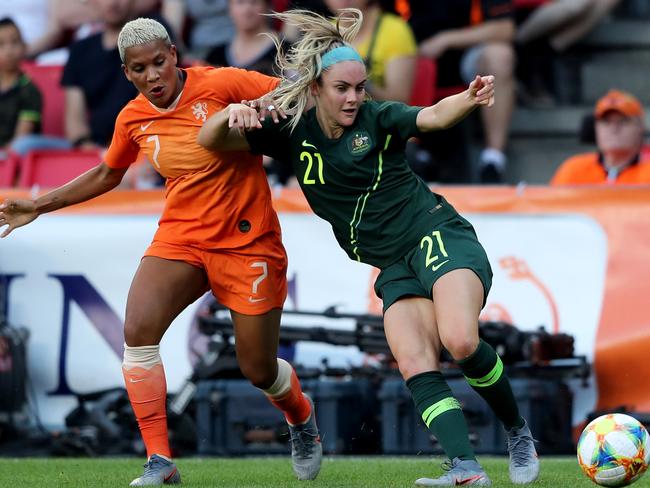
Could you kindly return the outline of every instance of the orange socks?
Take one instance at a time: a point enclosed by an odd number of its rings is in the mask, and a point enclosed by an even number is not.
[[[301,387],[298,377],[290,364],[282,359],[278,359],[278,375],[273,385],[268,389],[263,391],[269,398],[272,404],[283,411],[288,423],[292,425],[298,425],[306,422],[311,412],[311,405],[303,393]]]
[[[171,453],[168,438],[166,410],[166,399],[167,389],[164,369],[159,354],[159,346],[130,347],[125,345],[124,361],[122,368],[126,387],[133,410],[137,419],[141,434],[147,450],[147,457],[157,454],[171,458]]]

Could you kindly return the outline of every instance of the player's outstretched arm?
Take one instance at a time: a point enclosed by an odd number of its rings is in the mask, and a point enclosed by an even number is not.
[[[6,226],[0,237],[6,237],[15,229],[33,221],[41,214],[53,211],[71,205],[85,201],[107,192],[117,186],[126,172],[126,168],[114,169],[105,164],[101,163],[70,182],[34,200],[7,199],[0,204],[0,228]]]
[[[477,75],[464,92],[444,98],[434,105],[421,110],[418,115],[416,123],[419,130],[424,131],[431,131],[449,128],[454,125],[465,117],[479,105],[492,106],[494,102],[494,76],[481,76]]]
[[[250,147],[243,133],[244,130],[258,129],[262,127],[258,117],[260,116],[255,109],[243,104],[230,104],[223,110],[210,117],[203,125],[199,132],[197,139],[198,144],[207,149],[222,151],[249,150]]]

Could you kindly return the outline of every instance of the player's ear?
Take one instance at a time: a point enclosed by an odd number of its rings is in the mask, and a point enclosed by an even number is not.
[[[124,64],[122,64],[121,67],[128,81],[132,82],[129,72],[129,71],[126,65]]]
[[[319,84],[317,80],[313,80],[310,85],[310,94],[314,97],[315,97],[319,95],[319,88],[320,88]]]
[[[169,48],[169,51],[172,56],[174,60],[174,64],[177,64],[178,60],[178,58],[177,47],[173,44],[171,44]]]

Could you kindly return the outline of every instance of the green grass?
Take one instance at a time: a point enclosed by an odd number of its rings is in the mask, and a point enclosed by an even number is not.
[[[176,460],[183,477],[183,487],[212,487],[245,488],[337,487],[354,488],[411,487],[415,479],[422,476],[434,476],[440,473],[440,458],[416,457],[329,457],[324,460],[321,473],[315,482],[298,482],[293,478],[288,458],[189,458]],[[9,459],[0,459],[0,488],[41,487],[127,487],[130,481],[141,473],[142,460],[117,458],[79,459],[73,458]],[[537,488],[563,488],[596,487],[582,474],[574,457],[542,459],[542,471],[539,479],[533,486]],[[481,461],[496,487],[514,487],[508,480],[506,459],[480,457]],[[635,487],[650,487],[650,475],[636,482]]]

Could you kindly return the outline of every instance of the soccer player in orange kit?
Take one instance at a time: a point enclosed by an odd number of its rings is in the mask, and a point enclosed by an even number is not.
[[[210,289],[217,299],[232,311],[239,368],[252,384],[264,391],[274,405],[283,411],[290,427],[293,469],[298,479],[315,479],[320,469],[322,450],[311,399],[304,396],[293,367],[277,356],[281,310],[287,293],[286,274],[287,260],[279,225],[260,158],[243,151],[226,157],[197,145],[197,133],[207,118],[232,103],[260,98],[277,86],[277,79],[235,68],[178,68],[176,49],[164,27],[154,20],[141,18],[127,23],[119,34],[118,45],[125,75],[141,93],[120,112],[104,162],[65,185],[34,200],[6,200],[0,207],[0,226],[7,226],[1,237],[45,213],[91,199],[116,187],[142,150],[160,174],[166,178],[166,203],[157,231],[138,268],[129,291],[126,310],[123,372],[127,390],[147,449],[148,460],[143,475],[132,482],[131,487],[180,483],[180,475],[171,458],[166,421],[166,382],[158,344],[172,321],[181,311]]]

